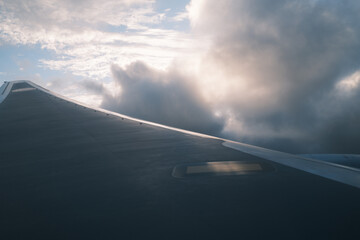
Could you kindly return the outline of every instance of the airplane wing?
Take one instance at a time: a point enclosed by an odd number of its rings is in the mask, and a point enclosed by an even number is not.
[[[248,239],[335,239],[357,238],[359,234],[360,204],[360,169],[305,157],[279,152],[144,121],[97,108],[92,108],[60,96],[29,81],[5,82],[0,89],[0,239]]]

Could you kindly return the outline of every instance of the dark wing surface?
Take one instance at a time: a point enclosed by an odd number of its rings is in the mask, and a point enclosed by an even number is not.
[[[165,127],[102,110],[90,108],[68,100],[27,81],[4,83],[0,95],[0,239],[272,239],[331,239],[359,238],[360,196],[358,170],[329,164],[322,169],[320,163],[308,161],[304,158],[231,142],[221,139]]]

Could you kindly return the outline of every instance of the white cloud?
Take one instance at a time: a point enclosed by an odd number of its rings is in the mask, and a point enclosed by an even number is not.
[[[165,13],[155,12],[154,7],[154,1],[143,0],[107,1],[100,3],[94,0],[70,1],[45,0],[25,1],[9,1],[0,2],[0,39],[11,44],[33,45],[38,44],[43,48],[54,51],[57,57],[52,59],[42,59],[40,62],[43,67],[58,70],[63,70],[81,76],[99,79],[110,76],[110,65],[114,63],[124,66],[133,61],[140,60],[158,68],[166,68],[174,57],[191,52],[192,46],[192,39],[189,34],[172,30],[162,29],[155,27],[165,19]]]
[[[356,9],[360,7],[358,3],[350,1],[340,6],[336,1],[323,2],[279,0],[273,1],[248,0],[236,1],[229,0],[219,1],[208,1],[193,0],[188,8],[193,33],[201,35],[206,40],[204,45],[210,46],[207,52],[199,51],[183,62],[179,58],[175,61],[180,64],[172,67],[191,72],[189,80],[197,95],[202,97],[209,116],[221,116],[225,121],[223,135],[289,152],[310,151],[326,151],[331,152],[349,149],[353,152],[359,147],[354,144],[358,140],[357,136],[343,126],[352,126],[353,132],[360,133],[360,127],[353,126],[360,115],[354,104],[359,98],[357,77],[352,76],[339,85],[336,84],[342,77],[360,66],[359,43],[357,39],[360,34],[359,19]],[[138,114],[145,112],[141,108],[144,95],[148,94],[148,88],[128,87],[124,91],[124,95],[136,92],[140,97]],[[347,99],[341,99],[333,95],[336,86],[345,86],[355,90],[353,95]],[[136,106],[136,100],[129,103],[124,102],[120,103],[122,111]],[[153,88],[157,91],[162,88],[153,83],[151,79],[145,85]],[[169,113],[160,111],[151,117],[160,119]],[[126,73],[129,69],[121,69],[116,72]],[[146,79],[145,74],[134,79],[142,78]],[[196,38],[197,43],[201,44],[200,38]],[[168,72],[164,76],[174,76]],[[344,133],[348,133],[350,137],[345,137]],[[338,138],[344,143],[340,145]],[[350,112],[353,118],[348,118]]]
[[[189,18],[189,14],[188,11],[184,11],[182,12],[178,12],[175,16],[170,19],[177,22],[181,22]]]
[[[225,133],[256,144],[264,144],[268,147],[274,147],[284,151],[292,151],[290,141],[298,141],[296,151],[316,149],[333,151],[352,147],[353,153],[358,147],[352,143],[360,140],[350,131],[348,132],[345,126],[352,126],[354,132],[360,132],[360,127],[355,125],[360,114],[353,104],[359,100],[359,79],[357,74],[360,68],[359,41],[360,34],[359,15],[360,5],[358,1],[347,1],[340,3],[334,0],[324,1],[316,1],[306,0],[302,1],[282,0],[267,1],[261,0],[225,0],[221,1],[211,0],[192,0],[188,8],[192,31],[207,37],[211,43],[208,53],[202,57],[197,76],[201,84],[201,89],[215,111],[226,117]],[[352,92],[345,98],[339,98],[333,93],[336,88]],[[344,79],[342,76],[357,72]],[[280,139],[285,139],[280,145]],[[338,84],[338,80],[345,79]],[[347,139],[345,133],[350,134]]]
[[[336,89],[338,93],[344,95],[348,97],[356,93],[360,86],[360,70],[358,70],[346,77],[339,81],[336,85]]]

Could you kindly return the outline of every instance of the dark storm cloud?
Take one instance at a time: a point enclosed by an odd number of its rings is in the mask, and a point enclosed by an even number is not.
[[[109,96],[110,94],[109,92],[104,85],[100,82],[95,81],[87,79],[82,81],[81,81],[80,85],[86,89],[87,90],[96,94],[98,94],[104,96],[105,98]]]
[[[190,83],[188,79],[174,69],[165,72],[154,69],[141,62],[135,62],[124,68],[114,65],[112,67],[113,79],[120,85],[122,90],[120,96],[114,95],[106,94],[103,100],[102,107],[134,117],[189,130],[217,135],[219,134],[223,126],[223,120],[214,117],[210,110]],[[99,91],[104,92],[100,85],[96,87]]]
[[[205,61],[223,70],[224,78],[220,81],[246,81],[251,91],[237,94],[232,93],[229,99],[222,99],[222,107],[230,108],[233,115],[242,125],[246,132],[239,132],[238,137],[245,141],[290,152],[360,152],[360,120],[360,111],[356,103],[360,101],[358,93],[344,99],[334,96],[336,83],[360,68],[360,1],[311,0],[299,1],[278,0],[272,1],[256,0],[228,1],[204,1],[193,23],[194,30],[213,37],[214,43]],[[332,109],[331,114],[323,109]],[[252,90],[261,94],[250,94]],[[231,129],[226,135],[232,136]]]

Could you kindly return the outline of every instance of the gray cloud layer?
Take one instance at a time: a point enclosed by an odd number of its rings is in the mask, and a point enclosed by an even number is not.
[[[115,81],[123,87],[120,99],[105,93],[103,107],[137,117],[188,129],[217,135],[221,131],[224,136],[266,147],[294,153],[320,152],[335,153],[360,153],[360,109],[358,105],[360,98],[360,25],[360,3],[355,0],[342,1],[330,0],[306,0],[300,1],[278,0],[271,1],[259,0],[247,0],[199,1],[193,0],[190,6],[190,19],[194,33],[205,36],[212,41],[212,47],[202,59],[196,78],[180,75],[181,69],[176,66],[165,72],[154,70],[139,62],[134,63],[125,68],[116,67],[112,68]],[[219,119],[214,117],[213,112],[220,112],[223,118]]]
[[[236,119],[243,124],[244,131],[237,134],[242,140],[286,151],[303,152],[313,151],[320,152],[360,152],[359,142],[360,138],[360,111],[356,104],[359,99],[359,88],[352,89],[356,94],[341,97],[337,92],[336,84],[348,75],[358,70],[360,66],[360,14],[359,16],[360,5],[358,1],[313,0],[301,1],[278,0],[272,1],[252,0],[232,1],[207,1],[203,4],[193,25],[196,30],[213,37],[215,43],[208,55],[207,63],[222,69],[225,78],[220,81],[246,81],[250,91],[246,92],[232,93],[228,99],[222,99],[223,106],[230,108]],[[260,94],[251,94],[256,91]]]
[[[152,68],[141,62],[135,62],[124,68],[114,65],[112,67],[113,78],[120,87],[121,85],[122,93],[119,95],[111,95],[104,86],[91,81],[86,81],[83,83],[86,88],[95,92],[103,94],[103,98],[102,107],[107,109],[134,117],[168,125],[189,130],[216,135],[219,135],[223,127],[223,120],[219,118],[214,117],[211,111],[202,98],[197,94],[196,90],[191,84],[190,79],[179,72],[175,69],[171,69],[165,72]]]

